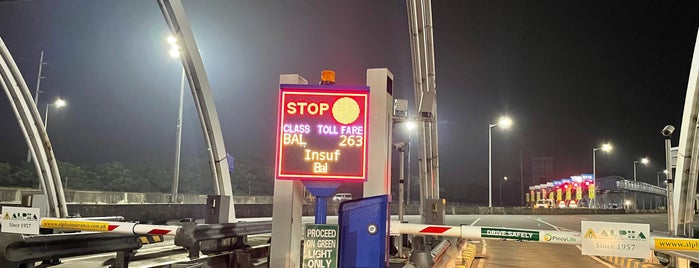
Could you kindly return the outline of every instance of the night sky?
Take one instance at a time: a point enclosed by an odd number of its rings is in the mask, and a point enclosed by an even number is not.
[[[597,176],[616,175],[632,178],[634,161],[648,155],[651,165],[638,167],[639,180],[654,184],[664,162],[662,127],[673,123],[679,131],[691,60],[699,23],[699,2],[622,1],[433,1],[434,33],[438,104],[441,177],[445,198],[468,200],[459,194],[468,184],[486,185],[488,170],[488,125],[507,113],[515,122],[510,130],[493,129],[493,178],[519,178],[521,150],[526,177],[533,156],[553,157],[555,178],[592,172],[592,149],[609,140],[615,147],[611,154],[597,154]],[[170,163],[173,158],[178,94],[181,64],[167,55],[167,28],[156,1],[0,1],[0,35],[10,50],[33,94],[41,50],[46,54],[39,106],[42,113],[46,103],[60,96],[68,102],[68,107],[50,110],[48,129],[59,160],[82,164],[160,159]],[[212,87],[228,151],[238,159],[273,164],[274,157],[278,84],[278,74],[297,73],[317,84],[322,69],[335,69],[339,85],[365,85],[367,68],[388,67],[395,76],[394,97],[414,101],[407,14],[404,1],[184,1]],[[18,163],[26,158],[26,146],[7,99],[0,101],[0,162]],[[185,98],[183,161],[205,161],[202,136],[190,95]],[[404,138],[396,132],[396,140]]]

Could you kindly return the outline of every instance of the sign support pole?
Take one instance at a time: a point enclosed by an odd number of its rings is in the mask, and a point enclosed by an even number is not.
[[[310,181],[304,181],[304,186],[316,197],[315,212],[315,224],[326,224],[327,214],[327,206],[328,198],[332,196],[341,184],[340,182]]]

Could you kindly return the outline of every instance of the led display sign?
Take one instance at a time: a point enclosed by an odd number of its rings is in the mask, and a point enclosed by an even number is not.
[[[370,88],[361,86],[357,87],[349,87],[318,85],[313,86],[301,85],[280,85],[280,90],[276,152],[275,174],[277,179],[331,181],[365,181],[367,177],[368,97]]]

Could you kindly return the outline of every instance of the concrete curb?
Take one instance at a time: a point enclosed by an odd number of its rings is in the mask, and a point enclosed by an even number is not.
[[[610,263],[619,267],[626,268],[648,268],[665,267],[660,264],[650,263],[645,263],[641,260],[633,258],[628,258],[613,256],[598,256],[602,259]]]

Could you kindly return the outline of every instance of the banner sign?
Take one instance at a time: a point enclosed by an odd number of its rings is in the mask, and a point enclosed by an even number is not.
[[[613,256],[639,258],[644,258],[648,257],[651,244],[649,238],[650,233],[648,224],[616,223],[607,222],[581,221],[581,230],[583,234],[582,243],[582,255]]]
[[[0,218],[0,231],[7,233],[32,234],[39,234],[39,230],[40,226],[39,222],[40,218],[40,209],[38,208],[15,207],[3,206],[2,209],[2,215]]]

